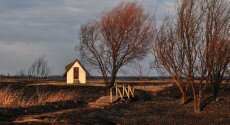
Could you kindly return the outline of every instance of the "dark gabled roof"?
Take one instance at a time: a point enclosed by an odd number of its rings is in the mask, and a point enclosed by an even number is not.
[[[90,76],[89,72],[85,69],[85,67],[81,64],[79,60],[75,59],[77,60],[75,60],[67,65],[65,67],[65,74],[64,72],[63,77],[66,77],[67,73],[77,61],[79,64],[83,69],[86,73],[87,76]]]

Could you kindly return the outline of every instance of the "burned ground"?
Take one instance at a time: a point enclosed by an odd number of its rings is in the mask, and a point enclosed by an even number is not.
[[[77,96],[75,100],[62,102],[48,103],[43,105],[30,107],[4,108],[0,108],[0,123],[11,123],[22,118],[26,116],[34,116],[38,121],[25,122],[27,123],[50,124],[54,123],[61,124],[77,124],[75,123],[84,124],[114,124],[118,123],[125,124],[226,124],[230,123],[230,89],[225,90],[225,92],[221,94],[221,101],[216,101],[212,100],[207,103],[200,114],[194,114],[192,109],[193,102],[191,101],[184,105],[179,105],[179,99],[180,95],[175,86],[162,90],[153,95],[153,93],[141,90],[136,90],[135,93],[136,97],[131,100],[122,100],[108,106],[95,109],[86,107],[88,103],[96,100],[102,96],[108,94],[104,87],[90,86],[79,86],[75,85],[71,86],[61,85],[40,85],[39,87],[44,91],[59,91],[64,89],[67,90],[74,90],[79,91],[79,95]],[[11,86],[15,89],[20,89],[24,90],[27,96],[34,94],[35,86],[28,86],[16,84]]]

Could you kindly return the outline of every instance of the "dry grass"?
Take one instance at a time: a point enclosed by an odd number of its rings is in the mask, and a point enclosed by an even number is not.
[[[143,86],[145,85],[134,86],[135,89],[140,89],[145,91],[154,92],[160,91],[165,89],[166,88],[172,87],[174,85],[172,84],[166,84],[162,85],[158,85],[156,86],[157,85],[153,85]]]
[[[8,88],[4,88],[0,90],[0,103],[1,107],[5,107],[10,106],[19,105],[20,102],[22,102],[21,98],[23,94],[21,94],[23,93],[19,91],[15,92],[14,90],[14,92],[9,88],[11,87],[6,87]]]
[[[38,98],[38,102],[39,104],[43,104],[52,102],[65,101],[74,100],[76,97],[78,93],[78,91],[71,91],[61,90],[57,92],[46,92],[39,94]]]
[[[78,96],[79,92],[80,91],[73,91],[61,90],[57,92],[41,92],[37,95],[38,94],[33,95],[30,97],[25,97],[23,92],[19,90],[13,90],[12,88],[8,87],[0,89],[0,107],[23,107],[34,106],[43,105],[47,103],[57,102],[64,101],[69,101],[73,100]]]

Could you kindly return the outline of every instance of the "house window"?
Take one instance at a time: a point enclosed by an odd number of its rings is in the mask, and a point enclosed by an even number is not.
[[[79,67],[74,67],[74,79],[79,79]]]

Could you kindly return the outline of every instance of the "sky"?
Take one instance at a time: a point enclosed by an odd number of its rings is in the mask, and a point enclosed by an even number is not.
[[[78,37],[78,33],[81,25],[85,24],[87,22],[100,16],[102,12],[110,9],[118,4],[122,0],[0,0],[0,74],[9,74],[14,75],[21,70],[26,70],[33,62],[37,58],[44,55],[48,60],[50,66],[53,70],[53,75],[60,75],[64,73],[64,67],[69,63],[77,58],[78,58],[78,52],[74,48],[79,42]],[[157,5],[157,23],[160,23],[164,14],[173,13],[174,11],[174,0],[139,0],[147,12],[153,13]]]

